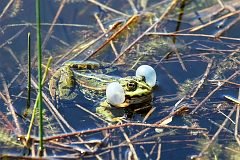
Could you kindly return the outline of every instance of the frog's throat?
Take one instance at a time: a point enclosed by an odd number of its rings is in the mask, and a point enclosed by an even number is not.
[[[131,105],[145,103],[143,102],[148,102],[152,100],[152,94],[147,94],[149,95],[139,96],[141,97],[137,96],[131,97],[126,97],[126,100],[122,103],[117,105],[113,105],[113,106],[121,108],[127,107]]]

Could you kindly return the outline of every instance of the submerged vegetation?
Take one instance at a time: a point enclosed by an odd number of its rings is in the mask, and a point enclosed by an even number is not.
[[[239,0],[192,0],[164,0],[160,1],[136,0],[117,1],[109,0],[104,1],[96,0],[56,0],[52,1],[42,0],[38,8],[45,11],[41,13],[41,20],[39,9],[36,13],[38,20],[35,24],[35,13],[34,6],[38,1],[8,0],[2,0],[0,7],[0,55],[0,120],[0,157],[8,159],[14,158],[25,159],[45,158],[50,159],[76,159],[81,158],[88,159],[180,159],[207,160],[226,159],[235,160],[240,159],[240,134],[239,130],[240,94],[240,34],[238,30],[240,22],[240,7]],[[157,85],[149,87],[147,75],[135,75],[137,68],[142,65],[149,65],[156,71]],[[105,98],[105,90],[109,96],[123,94],[120,105],[115,99]],[[119,90],[106,88],[110,82],[116,82],[120,83]],[[112,115],[111,119],[117,118],[117,122],[110,122],[108,115]],[[112,114],[109,110],[117,112]],[[103,116],[102,112],[108,114]],[[45,71],[44,75],[41,66]]]

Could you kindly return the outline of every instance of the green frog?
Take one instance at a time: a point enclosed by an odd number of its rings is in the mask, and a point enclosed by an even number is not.
[[[73,100],[80,92],[88,99],[93,101],[101,99],[102,100],[99,105],[96,109],[96,111],[101,117],[109,122],[121,122],[123,118],[115,115],[112,110],[116,110],[122,112],[123,108],[131,107],[131,106],[151,101],[152,97],[153,85],[146,82],[146,77],[141,75],[135,76],[120,77],[109,75],[112,71],[114,67],[110,67],[106,65],[100,64],[96,62],[87,61],[87,62],[70,61],[66,62],[54,73],[49,82],[49,88],[50,94],[53,99],[57,101],[64,100]],[[103,93],[106,92],[106,95]]]

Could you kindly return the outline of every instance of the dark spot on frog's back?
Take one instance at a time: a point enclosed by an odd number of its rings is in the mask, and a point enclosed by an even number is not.
[[[71,61],[71,64],[69,61],[69,65],[67,62],[67,64],[70,68],[82,70],[90,70],[95,69],[100,67],[100,64],[99,64],[95,62],[87,62],[83,63],[85,62],[80,62],[76,61],[75,63],[75,61]]]
[[[75,87],[63,86],[62,89],[73,90],[74,90]]]

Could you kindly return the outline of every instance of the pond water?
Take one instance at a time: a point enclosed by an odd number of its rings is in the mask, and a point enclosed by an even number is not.
[[[239,74],[240,53],[239,10],[240,6],[238,0],[224,1],[222,5],[218,0],[208,1],[192,1],[184,0],[180,1],[171,10],[167,11],[172,1],[168,0],[156,1],[143,0],[139,1],[85,0],[54,0],[50,1],[41,0],[41,26],[43,65],[44,70],[48,59],[51,55],[53,58],[43,90],[44,118],[44,135],[46,139],[51,138],[59,141],[45,140],[45,158],[66,159],[127,159],[158,159],[164,160],[175,159],[194,159],[197,155],[202,159],[240,159],[239,129],[235,126],[240,126],[237,122],[237,104],[224,98],[224,94],[238,98],[240,79]],[[32,138],[30,150],[23,146],[24,140],[17,137],[23,137],[27,134],[33,108],[37,94],[37,88],[34,84],[37,80],[35,6],[35,1],[15,0],[11,1],[3,0],[0,6],[0,65],[0,116],[1,120],[0,139],[1,147],[0,151],[1,157],[15,158],[36,156],[38,145],[38,124],[36,119],[31,132]],[[151,104],[137,104],[137,109],[147,107],[143,113],[130,112],[123,123],[111,127],[96,114],[96,108],[105,99],[99,94],[92,94],[93,89],[86,89],[82,92],[77,92],[77,97],[72,100],[55,100],[51,98],[48,86],[49,79],[65,61],[94,61],[109,66],[101,74],[111,75],[119,77],[135,76],[135,72],[138,67],[146,64],[151,66],[155,69],[157,76],[157,84],[153,90],[153,98]],[[30,105],[30,110],[27,104],[28,94],[27,85],[28,65],[28,33],[31,33],[31,75],[32,81]],[[217,131],[229,115],[229,120],[218,134]],[[167,123],[167,127],[161,129],[156,125],[160,122]],[[185,112],[175,112],[179,108],[186,108]],[[67,133],[77,133],[73,136],[66,136]],[[57,135],[62,135],[63,138],[53,138]],[[161,19],[162,14],[167,15]],[[85,97],[90,93],[90,98]],[[163,121],[167,116],[167,120]]]

